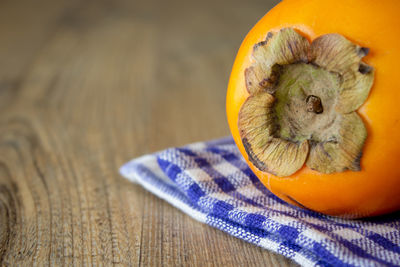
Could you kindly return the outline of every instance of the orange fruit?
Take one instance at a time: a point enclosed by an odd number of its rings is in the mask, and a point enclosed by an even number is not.
[[[350,0],[284,0],[265,15],[250,31],[243,42],[236,57],[229,82],[226,101],[227,118],[232,135],[240,151],[255,174],[269,190],[280,198],[290,203],[326,214],[347,217],[363,217],[389,213],[400,209],[400,166],[396,165],[400,163],[400,83],[397,62],[400,62],[400,1],[392,0],[374,1]],[[327,34],[340,34],[360,49],[369,48],[369,53],[361,60],[374,69],[373,83],[366,99],[356,111],[366,128],[367,136],[363,145],[359,167],[344,171],[322,172],[309,167],[313,164],[300,165],[299,169],[289,175],[278,175],[274,172],[268,172],[268,168],[260,168],[249,155],[243,144],[243,136],[251,131],[239,128],[239,116],[241,112],[246,116],[252,113],[242,111],[245,102],[251,95],[246,86],[245,70],[254,65],[254,46],[261,43],[266,39],[269,32],[279,33],[281,29],[292,29],[312,44],[317,38]],[[292,165],[293,163],[285,163],[289,169]],[[355,129],[347,128],[348,134]],[[313,147],[310,144],[309,158]],[[284,83],[280,79],[279,84]]]

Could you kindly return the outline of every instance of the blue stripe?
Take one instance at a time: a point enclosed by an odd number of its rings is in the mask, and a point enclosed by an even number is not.
[[[174,181],[176,180],[177,175],[181,173],[182,171],[179,166],[176,165],[170,162],[157,157],[157,160],[160,167],[168,177]]]
[[[198,184],[194,183],[195,184],[192,184],[186,192],[187,192],[187,196],[195,203],[197,203],[197,202],[201,197],[205,196],[205,194],[201,189]]]
[[[236,190],[232,183],[224,176],[216,170],[213,167],[208,161],[208,160],[204,158],[199,156],[194,152],[186,148],[178,148],[177,150],[193,158],[199,168],[200,168],[207,173],[223,192],[224,192],[238,200],[240,200],[248,204],[253,205],[259,207],[263,206],[258,203],[238,192]],[[270,192],[261,184],[259,185],[268,192]],[[255,179],[259,182],[257,178]],[[251,175],[255,176],[254,174]]]
[[[347,264],[336,257],[332,254],[326,249],[321,245],[318,243],[314,243],[313,245],[313,249],[314,253],[320,256],[323,260],[320,261],[320,263],[329,263],[328,267],[329,266],[343,266],[343,267],[352,265]],[[322,265],[327,266],[326,264],[322,264]]]
[[[267,219],[265,216],[258,214],[251,213],[247,215],[245,219],[245,224],[246,226],[254,228],[254,227],[262,229],[263,228],[263,224],[266,220]]]
[[[400,246],[395,244],[388,239],[376,233],[372,234],[367,236],[367,237],[376,243],[388,250],[398,253],[400,253]],[[400,255],[399,257],[399,263],[400,261]]]
[[[214,204],[212,212],[212,215],[216,216],[220,218],[227,218],[230,211],[234,209],[234,207],[230,204],[227,203],[223,201],[219,201]]]
[[[211,147],[206,150],[219,155],[231,165],[240,170],[243,174],[247,176],[255,187],[260,191],[265,194],[271,194],[271,192],[262,184],[258,178],[252,171],[244,161],[240,154],[238,155],[235,154],[229,151],[219,148],[215,147]]]

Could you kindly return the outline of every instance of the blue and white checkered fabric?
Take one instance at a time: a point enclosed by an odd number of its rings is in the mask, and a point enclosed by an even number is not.
[[[349,220],[326,216],[310,211],[291,206],[273,195],[261,184],[246,164],[230,137],[214,141],[197,143],[180,148],[173,148],[151,155],[144,156],[126,163],[120,170],[121,174],[130,180],[138,183],[148,190],[194,218],[246,241],[283,255],[304,266],[400,266],[400,213],[378,218],[359,220]]]

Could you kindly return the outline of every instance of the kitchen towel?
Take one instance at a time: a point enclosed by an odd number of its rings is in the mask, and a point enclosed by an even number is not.
[[[400,266],[400,213],[373,218],[350,220],[328,216],[293,206],[282,201],[266,189],[248,167],[231,137],[206,142],[199,142],[179,148],[171,148],[154,154],[142,156],[123,165],[120,169],[120,173],[129,180],[138,184],[195,219],[226,232],[231,235],[285,256],[304,266]]]

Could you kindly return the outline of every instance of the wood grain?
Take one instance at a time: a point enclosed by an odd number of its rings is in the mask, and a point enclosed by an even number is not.
[[[254,246],[195,221],[138,186],[123,179],[118,173],[119,166],[131,158],[168,147],[229,135],[225,114],[225,92],[231,66],[240,43],[251,26],[277,1],[177,1],[152,0],[148,1],[93,1],[59,0],[21,1],[5,0],[0,3],[0,259],[2,266],[108,266],[112,265],[131,266],[259,266],[263,265],[290,266],[296,265],[280,256]]]

